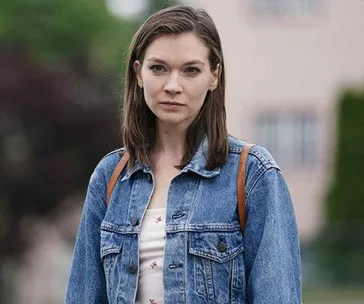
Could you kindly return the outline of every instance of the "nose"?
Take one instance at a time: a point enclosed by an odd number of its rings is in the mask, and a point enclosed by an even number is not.
[[[165,91],[172,95],[177,94],[182,92],[182,87],[180,82],[179,75],[176,73],[171,73],[166,82],[164,88]]]

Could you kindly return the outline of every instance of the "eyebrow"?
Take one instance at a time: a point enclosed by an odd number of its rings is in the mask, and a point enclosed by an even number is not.
[[[196,60],[193,60],[186,62],[183,64],[184,66],[187,65],[194,65],[196,64],[205,65],[205,64],[202,60],[198,59],[194,59]],[[147,61],[152,61],[154,62],[169,65],[165,61],[159,58],[155,57],[150,57],[152,58],[148,58]]]

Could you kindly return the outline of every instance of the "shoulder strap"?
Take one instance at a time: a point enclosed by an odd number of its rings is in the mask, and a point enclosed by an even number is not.
[[[108,205],[110,200],[111,194],[115,185],[117,180],[125,166],[129,159],[129,157],[130,157],[128,152],[124,152],[123,156],[122,157],[114,170],[110,179],[108,183],[107,189],[107,193],[106,204]]]
[[[243,149],[240,156],[238,176],[237,186],[238,198],[238,210],[240,225],[243,234],[245,230],[246,219],[245,200],[245,183],[246,165],[249,152],[251,148],[256,145],[251,144],[247,144]],[[125,152],[116,167],[108,183],[106,204],[108,205],[110,200],[111,194],[115,185],[117,180],[129,159],[129,153]]]
[[[238,200],[238,212],[241,230],[243,234],[244,234],[246,222],[245,193],[245,182],[246,168],[247,160],[249,152],[253,146],[256,146],[253,144],[247,144],[243,149],[240,156],[239,167],[237,184]]]

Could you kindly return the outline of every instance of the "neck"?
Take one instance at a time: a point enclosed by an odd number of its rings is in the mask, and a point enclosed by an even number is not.
[[[186,129],[179,128],[171,126],[167,126],[159,123],[156,129],[156,135],[153,147],[152,148],[152,152],[166,157],[174,159],[178,162],[181,160],[184,153],[185,143],[185,139]]]

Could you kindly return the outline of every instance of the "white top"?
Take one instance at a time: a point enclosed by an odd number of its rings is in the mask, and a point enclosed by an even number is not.
[[[136,304],[160,304],[164,303],[163,274],[163,260],[165,241],[165,208],[159,209],[147,209],[144,217],[142,223],[140,237],[139,270],[139,280],[136,300]]]

